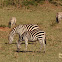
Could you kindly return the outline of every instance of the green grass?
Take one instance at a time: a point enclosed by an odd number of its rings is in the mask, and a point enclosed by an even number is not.
[[[17,44],[12,44],[10,45],[6,43],[8,43],[8,39],[9,31],[0,31],[0,62],[61,62],[62,58],[59,58],[59,53],[62,53],[62,22],[61,20],[59,24],[56,24],[55,19],[56,14],[57,12],[62,10],[61,8],[53,6],[54,5],[46,5],[42,6],[39,6],[35,8],[33,7],[29,9],[21,8],[23,9],[19,9],[11,8],[11,6],[9,11],[8,8],[6,8],[0,9],[0,25],[4,25],[7,26],[9,21],[12,16],[15,16],[17,20],[17,25],[22,24],[38,24],[40,27],[42,31],[43,29],[46,33],[47,42],[46,49],[46,53],[43,53],[43,48],[41,52],[36,52],[38,51],[40,46],[38,42],[34,43],[35,44],[30,44],[29,43],[27,52],[21,52],[17,53],[16,50],[17,50],[16,45]],[[25,47],[25,44],[22,44],[21,47],[23,47],[19,50],[24,51]],[[18,36],[15,36],[15,38],[13,42],[14,43],[16,43],[16,40],[18,40]]]

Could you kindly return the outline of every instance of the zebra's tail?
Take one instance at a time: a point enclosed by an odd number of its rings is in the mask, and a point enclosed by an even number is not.
[[[45,38],[45,45],[46,43],[46,36]]]
[[[56,18],[56,22],[59,23],[58,16]]]

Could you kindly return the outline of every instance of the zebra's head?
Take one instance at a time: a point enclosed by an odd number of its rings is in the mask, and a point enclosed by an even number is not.
[[[9,35],[9,39],[8,37],[9,41],[9,44],[11,44],[13,40],[15,34],[21,35],[28,29],[24,28],[26,27],[22,25],[18,25],[18,26],[12,29]]]
[[[9,42],[9,44],[12,44],[13,38],[13,36],[9,36],[8,38]]]
[[[14,36],[16,33],[16,28],[13,28],[9,34],[8,38],[9,42],[9,44],[11,44],[13,40]]]

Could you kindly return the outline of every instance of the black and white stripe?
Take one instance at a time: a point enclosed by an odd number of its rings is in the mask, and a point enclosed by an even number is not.
[[[39,28],[39,26],[37,25],[31,24],[21,25],[21,24],[12,29],[10,33],[9,34],[9,43],[11,44],[13,40],[13,38],[15,34],[19,34],[21,36],[24,32],[29,31],[38,30]]]
[[[23,25],[27,27],[27,31],[32,31],[36,29],[36,30],[40,28],[39,27],[38,25],[29,24],[27,25]]]

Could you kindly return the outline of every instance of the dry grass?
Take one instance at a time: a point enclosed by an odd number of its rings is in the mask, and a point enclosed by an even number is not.
[[[40,53],[39,51],[38,53],[39,49],[40,46],[38,42],[34,43],[35,44],[29,43],[27,52],[24,52],[25,46],[25,44],[20,45],[22,46],[22,47],[20,52],[18,54],[16,51],[17,47],[16,49],[16,40],[18,40],[18,38],[16,35],[14,41],[13,40],[13,44],[9,45],[8,42],[9,29],[8,31],[0,31],[0,62],[61,62],[62,58],[59,58],[59,53],[61,53],[62,55],[62,22],[61,20],[59,24],[56,24],[55,19],[56,13],[59,11],[62,11],[62,9],[59,7],[56,7],[52,5],[49,4],[47,7],[47,5],[43,6],[38,6],[38,7],[34,9],[35,8],[31,8],[27,10],[23,9],[25,8],[21,9],[17,10],[19,9],[12,10],[14,9],[10,10],[5,9],[7,8],[0,9],[0,24],[6,25],[7,27],[10,18],[13,16],[15,16],[17,20],[17,25],[20,24],[30,24],[28,23],[33,24],[38,24],[42,30],[44,30],[46,33],[47,42],[46,49],[46,53],[43,53],[43,49]],[[59,10],[57,9],[59,8]]]

